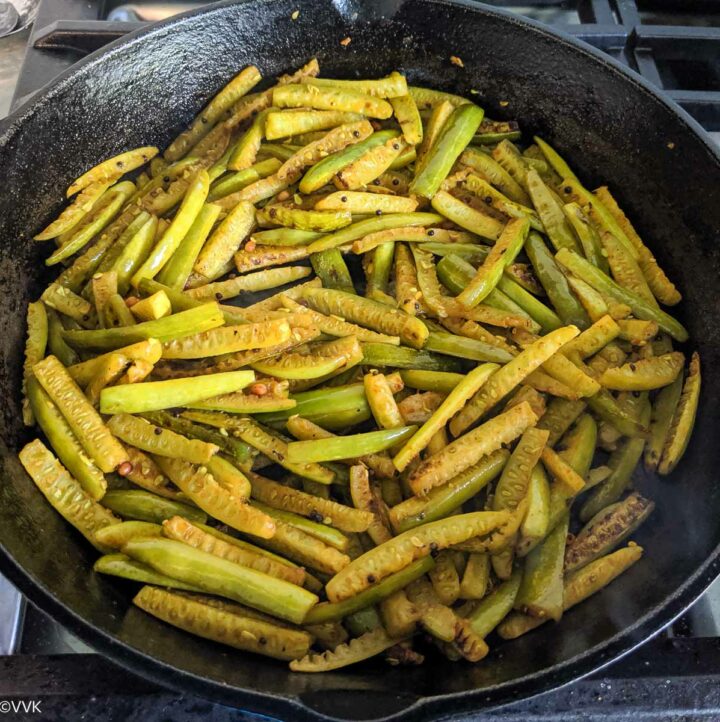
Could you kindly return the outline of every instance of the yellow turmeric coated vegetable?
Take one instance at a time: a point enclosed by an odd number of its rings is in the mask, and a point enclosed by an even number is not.
[[[287,661],[297,673],[337,670],[377,655],[389,665],[421,664],[425,653],[478,664],[490,652],[485,639],[514,638],[553,618],[571,635],[577,620],[563,612],[598,590],[642,557],[635,544],[613,552],[658,506],[632,487],[670,493],[635,474],[641,458],[648,473],[684,475],[680,464],[700,408],[701,362],[686,327],[663,310],[683,297],[656,261],[651,235],[643,239],[618,203],[628,189],[587,186],[573,168],[593,166],[577,147],[565,160],[560,127],[548,130],[559,146],[526,135],[514,119],[487,119],[477,101],[499,103],[472,90],[467,97],[409,84],[401,71],[370,79],[351,71],[356,37],[348,49],[347,79],[323,77],[317,59],[266,84],[254,64],[228,72],[194,119],[167,147],[119,148],[96,165],[77,168],[63,208],[28,235],[55,242],[44,256],[43,275],[61,269],[28,302],[26,343],[6,365],[22,386],[22,416],[29,442],[18,456],[46,500],[102,554],[92,568],[111,583],[137,584],[135,605],[155,621],[230,647]],[[47,207],[62,199],[64,188],[50,189]],[[304,9],[285,18],[301,30]],[[431,638],[420,654],[413,646],[417,637]],[[30,485],[27,503],[43,503]],[[53,520],[33,505],[32,518]]]
[[[525,430],[537,422],[537,417],[528,403],[523,402],[487,422],[476,429],[458,438],[438,453],[421,463],[409,477],[408,484],[416,494],[426,494],[430,489],[443,483],[497,449],[504,443],[508,443],[519,437]]]
[[[434,551],[443,549],[475,536],[489,534],[510,522],[511,516],[506,512],[478,512],[463,514],[423,525],[403,533],[367,552],[352,562],[328,582],[326,589],[329,600],[335,602],[340,601],[360,592],[375,582],[401,569],[415,560],[426,556]]]

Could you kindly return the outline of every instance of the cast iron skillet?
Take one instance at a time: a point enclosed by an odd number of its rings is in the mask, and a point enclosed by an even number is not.
[[[693,602],[718,573],[720,550],[720,488],[714,479],[720,464],[717,436],[720,395],[716,285],[720,270],[717,236],[720,225],[720,159],[696,123],[641,80],[587,46],[527,21],[473,3],[409,0],[354,3],[350,0],[250,0],[211,6],[133,34],[80,62],[0,127],[0,342],[2,346],[0,435],[3,440],[0,486],[0,546],[3,572],[34,602],[95,648],[133,670],[182,691],[291,719],[427,718],[496,705],[535,694],[574,680],[622,655],[667,624]],[[37,296],[47,279],[41,269],[47,248],[29,238],[61,208],[63,189],[86,168],[124,149],[149,144],[164,146],[193,117],[207,98],[244,65],[255,62],[267,78],[298,66],[316,54],[325,73],[341,77],[380,76],[398,67],[417,83],[474,96],[494,118],[517,118],[526,131],[539,132],[565,154],[589,186],[606,180],[685,296],[679,312],[703,358],[704,387],[694,439],[678,471],[669,479],[642,478],[640,488],[657,501],[657,511],[636,538],[648,549],[645,558],[610,588],[568,613],[559,625],[548,625],[508,645],[478,666],[433,660],[416,669],[394,669],[375,662],[327,675],[291,675],[283,664],[246,655],[188,636],[129,606],[133,585],[92,574],[93,551],[44,501],[16,460],[15,452],[30,434],[21,428],[19,396],[25,305]],[[464,71],[449,63],[450,54],[464,59]],[[295,22],[289,18],[297,5],[301,13]],[[338,42],[351,36],[348,48]]]

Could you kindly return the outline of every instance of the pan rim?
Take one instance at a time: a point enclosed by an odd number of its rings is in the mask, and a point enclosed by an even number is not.
[[[488,709],[558,689],[601,669],[624,656],[661,631],[686,610],[720,573],[720,543],[686,580],[662,602],[650,609],[630,626],[570,659],[525,676],[485,688],[419,698],[409,706],[377,721],[396,719],[401,715],[420,719],[447,712],[449,702],[455,714],[473,709]],[[334,719],[316,711],[299,697],[230,686],[174,666],[144,652],[89,622],[57,598],[49,588],[20,566],[0,541],[0,569],[24,595],[92,647],[135,673],[140,671],[159,684],[183,692],[189,691],[225,704],[250,705],[260,713],[277,714],[279,702],[293,719]],[[524,28],[591,58],[672,113],[701,141],[705,151],[720,166],[720,152],[700,124],[666,95],[635,72],[581,40],[563,32],[503,10],[470,0],[423,0],[428,4],[464,8],[479,17],[491,16]],[[66,70],[0,123],[0,145],[6,144],[43,102],[51,101],[70,82],[88,72],[99,62],[109,62],[118,53],[123,52],[148,36],[166,33],[200,15],[207,16],[235,5],[269,5],[282,0],[224,0],[211,5],[189,11],[130,33],[83,58]]]

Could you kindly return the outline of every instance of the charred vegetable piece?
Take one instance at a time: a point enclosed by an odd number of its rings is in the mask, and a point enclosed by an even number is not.
[[[178,211],[175,215],[170,225],[151,251],[149,256],[135,273],[130,281],[136,288],[141,278],[154,278],[167,263],[178,248],[200,212],[206,200],[209,190],[210,179],[206,171],[200,170],[192,181]]]
[[[390,636],[397,639],[408,637],[415,631],[416,625],[420,618],[420,612],[414,604],[410,602],[404,590],[400,590],[388,596],[380,602],[379,607],[383,625]]]
[[[215,446],[242,468],[246,468],[248,464],[252,462],[253,453],[251,447],[238,439],[224,435],[215,429],[199,424],[194,423],[187,419],[174,416],[170,413],[163,411],[145,412],[142,416],[153,424],[170,430],[179,435],[202,441]],[[180,454],[189,460],[193,460],[193,458]],[[205,462],[193,462],[196,463],[209,463],[212,458]]]
[[[504,509],[515,510],[527,496],[531,482],[533,471],[546,448],[549,432],[536,428],[530,428],[524,432],[504,469],[496,487],[493,499],[493,508],[497,510]],[[497,576],[503,579],[510,577],[513,555],[512,550],[507,550],[502,557],[493,556],[493,563]],[[504,560],[502,564],[502,572],[500,559]]]
[[[619,207],[607,188],[603,186],[595,190],[595,195],[625,234],[638,253],[638,262],[647,283],[655,297],[662,303],[666,305],[676,305],[683,297],[659,266],[652,253],[644,244],[629,220]]]
[[[565,550],[565,573],[571,572],[593,561],[598,557],[608,553],[628,537],[648,518],[655,506],[653,502],[643,497],[638,492],[634,492],[622,501],[610,505],[596,514],[570,542]]]
[[[300,110],[287,110],[283,111],[272,111],[265,118],[265,137],[269,140],[275,140],[305,133],[333,128],[346,123],[357,122],[363,119],[360,114],[329,110],[316,110],[312,111]]]
[[[338,620],[342,619],[360,610],[378,603],[392,594],[406,586],[432,569],[435,565],[435,561],[430,557],[426,557],[410,564],[400,571],[385,578],[369,588],[352,597],[336,603],[326,602],[319,604],[308,613],[305,623],[312,624]]]
[[[346,644],[341,644],[333,650],[324,652],[320,654],[310,654],[301,659],[290,661],[291,670],[297,672],[322,672],[334,670],[354,664],[377,655],[396,644],[397,640],[390,637],[382,626],[351,640]]]
[[[347,80],[329,79],[314,77],[306,77],[302,79],[301,83],[322,87],[331,87],[359,92],[375,97],[384,98],[392,98],[409,94],[406,78],[395,70],[386,77],[372,80]]]
[[[203,591],[198,588],[157,572],[147,565],[132,559],[123,553],[105,554],[93,564],[93,571],[100,573],[156,586],[196,592]]]
[[[503,269],[513,261],[522,248],[529,229],[529,222],[524,219],[515,219],[508,223],[487,257],[478,270],[475,276],[458,296],[458,301],[468,306],[474,306],[488,296],[501,279]]]
[[[405,142],[398,138],[391,138],[381,145],[376,146],[368,150],[362,155],[338,171],[333,180],[337,188],[348,190],[358,190],[364,188],[390,168],[395,167],[395,163],[407,148]]]
[[[594,561],[569,575],[563,582],[563,611],[566,611],[600,590],[640,559],[644,550],[637,545],[631,544],[627,547]],[[516,613],[512,613],[498,626],[498,634],[504,639],[514,639],[542,624],[549,619]]]
[[[33,374],[32,367],[44,358],[48,341],[48,316],[46,308],[42,302],[36,302],[28,304],[27,317],[27,337],[25,347],[25,358],[23,366],[23,422],[28,426],[32,426],[34,421],[29,396],[28,386]]]
[[[244,350],[262,348],[275,346],[285,341],[290,337],[291,331],[289,324],[282,318],[261,323],[232,326],[225,326],[198,334],[163,343],[162,358],[183,359],[204,358]]]
[[[688,372],[679,402],[675,410],[669,431],[666,438],[658,470],[662,475],[672,472],[687,448],[697,412],[701,383],[700,360],[698,352],[692,355]]]
[[[420,212],[412,213],[389,213],[376,217],[360,220],[338,231],[327,234],[309,244],[308,249],[310,253],[315,253],[356,241],[371,234],[396,228],[433,225],[442,222],[442,216],[436,213]]]
[[[368,468],[361,464],[357,464],[350,467],[349,482],[350,495],[354,506],[372,514],[373,520],[367,530],[367,534],[375,544],[381,544],[391,539],[392,535],[388,518],[387,508],[380,494],[379,489],[370,485]]]
[[[130,196],[135,190],[135,185],[131,182],[126,181],[115,185],[108,188],[94,205],[89,213],[76,225],[57,239],[60,245],[54,253],[46,259],[45,264],[49,266],[56,264],[72,256],[86,246],[96,235],[102,231],[117,214]]]
[[[28,383],[27,390],[30,406],[33,412],[34,418],[47,437],[60,460],[67,468],[70,473],[81,485],[86,492],[95,500],[102,498],[107,485],[104,475],[98,467],[86,454],[66,420],[35,378],[31,378]]]
[[[213,397],[187,405],[191,409],[213,410],[236,414],[254,414],[265,413],[294,408],[297,402],[293,399],[283,398],[270,395],[262,396],[240,393],[233,393]]]
[[[475,536],[487,534],[509,523],[510,515],[506,512],[474,512],[436,521],[408,531],[367,552],[352,562],[328,582],[326,589],[330,601],[337,602],[357,594],[376,582],[403,568],[414,561],[427,556],[435,549],[440,550]]]
[[[404,426],[404,421],[394,397],[392,389],[386,377],[379,373],[371,373],[364,376],[363,381],[367,399],[374,417],[379,427],[390,429]]]
[[[537,212],[541,219],[546,233],[555,249],[568,248],[578,251],[578,245],[572,227],[564,215],[563,208],[552,192],[545,184],[537,171],[531,169],[527,172],[526,177],[527,188]]]
[[[90,211],[110,185],[109,181],[97,181],[88,185],[76,196],[74,201],[61,212],[59,216],[42,231],[33,238],[40,241],[53,239],[77,227]]]
[[[449,220],[472,233],[496,241],[502,233],[504,225],[493,216],[475,208],[443,190],[438,190],[432,197],[431,202],[433,209]]]
[[[273,508],[257,501],[252,501],[251,506],[265,514],[276,522],[280,521],[287,525],[321,541],[328,546],[343,552],[347,551],[349,544],[348,537],[334,528],[324,523],[320,523],[294,513]]]
[[[490,573],[491,569],[490,556],[486,553],[481,552],[475,553],[470,552],[468,555],[459,590],[459,597],[462,599],[473,600],[482,599],[487,593],[490,581]]]
[[[311,421],[296,415],[289,418],[286,425],[289,432],[296,438],[300,440],[325,439],[334,437],[335,435]],[[387,454],[373,454],[359,457],[358,461],[363,462],[377,477],[389,479],[396,473],[390,458]],[[353,465],[354,460],[342,460],[344,464]]]
[[[448,483],[430,490],[426,496],[413,496],[390,509],[389,515],[394,528],[401,533],[429,522],[445,518],[476,494],[500,474],[509,456],[507,451],[500,449],[485,457],[479,462],[453,478]]]
[[[301,279],[310,275],[310,270],[301,266],[289,266],[291,267],[273,268],[238,276],[222,281],[200,285],[187,291],[185,295],[196,301],[211,300],[224,301],[235,297],[244,292],[255,292],[278,287]],[[283,253],[279,254],[272,254],[266,250],[261,252],[266,261],[270,259],[274,263],[283,263],[295,260],[292,255]],[[244,251],[234,256],[237,265],[239,255],[244,255]],[[306,255],[304,249],[300,255],[303,259]],[[253,268],[260,264],[251,263]],[[244,259],[240,257],[240,262],[245,263]]]
[[[327,544],[319,538],[298,527],[283,520],[276,514],[274,518],[275,526],[275,532],[271,538],[264,538],[256,537],[252,540],[258,544],[295,561],[299,564],[316,570],[324,574],[332,575],[343,569],[350,561],[349,557],[338,549]]]
[[[548,472],[552,475],[556,483],[564,487],[568,496],[573,496],[581,491],[585,487],[585,483],[583,479],[562,457],[549,447],[543,449],[541,457],[543,463]]]
[[[463,379],[463,374],[450,372],[408,369],[400,372],[402,378],[406,386],[423,391],[436,391],[440,393],[449,394],[460,384]]]
[[[250,202],[239,202],[228,214],[212,233],[202,247],[193,266],[194,271],[211,280],[223,274],[225,266],[230,262],[242,242],[251,232],[255,224],[255,208]],[[163,275],[164,271],[160,275],[160,282],[167,283],[167,279],[172,280],[172,272]]]
[[[308,353],[286,352],[271,359],[256,362],[252,365],[255,370],[264,374],[278,378],[296,380],[324,378],[336,371],[354,365],[352,361],[356,359],[355,363],[359,362],[362,356],[360,345],[355,337],[347,337],[338,340],[313,346]]]
[[[322,484],[332,483],[335,475],[330,469],[313,462],[293,462],[288,457],[288,445],[284,439],[272,434],[257,422],[249,419],[242,419],[233,425],[233,433],[247,443],[278,463],[289,471]]]
[[[599,234],[594,226],[583,212],[582,208],[576,203],[568,203],[561,208],[580,242],[581,249],[585,257],[594,265],[600,268],[606,274],[609,270],[608,262],[602,251],[602,245]]]
[[[525,250],[532,264],[534,270],[557,314],[564,323],[576,325],[582,330],[590,325],[588,316],[583,307],[571,290],[567,280],[557,262],[559,258],[554,257],[538,234],[530,232],[525,243]],[[573,253],[566,249],[560,249],[564,252]]]
[[[144,586],[133,600],[134,604],[155,617],[191,633],[245,651],[249,651],[282,660],[299,659],[308,652],[313,638],[309,633],[298,629],[292,629],[257,618],[252,614],[246,614],[243,606],[224,604],[220,607],[212,606],[194,598],[149,586]]]
[[[55,310],[59,313],[71,319],[84,328],[90,328],[94,326],[96,322],[95,310],[90,303],[80,296],[74,293],[69,289],[57,283],[51,283],[41,296],[41,301],[47,306]]]
[[[498,449],[503,443],[507,443],[518,437],[528,428],[537,422],[537,417],[527,402],[523,402],[488,421],[476,429],[458,438],[437,454],[425,460],[413,471],[408,480],[409,487],[417,494],[426,494],[430,489],[447,481],[455,475],[476,463],[484,456]]]
[[[389,140],[397,137],[397,131],[391,130],[377,132],[363,139],[358,135],[358,141],[343,149],[337,150],[313,165],[305,174],[299,184],[299,190],[303,193],[310,193],[318,190],[331,181],[334,176],[343,168],[353,162],[372,149],[380,146]]]
[[[534,617],[559,620],[563,610],[563,564],[569,520],[567,513],[544,541],[529,554],[525,561],[523,580],[514,603],[514,607]]]
[[[148,146],[134,149],[105,160],[87,171],[69,185],[66,194],[68,198],[92,184],[99,182],[113,182],[119,179],[124,174],[136,169],[148,162],[158,154],[158,147]]]
[[[98,541],[110,547],[119,549],[128,541],[133,538],[162,535],[162,526],[156,523],[141,521],[124,521],[117,524],[99,529],[96,534]]]
[[[281,300],[284,307],[293,312],[307,314],[308,319],[324,333],[333,336],[343,337],[348,336],[355,336],[359,341],[368,342],[384,343],[394,345],[399,345],[400,341],[399,337],[378,333],[340,319],[335,316],[325,315],[298,303],[287,296],[283,296]]]
[[[351,211],[317,210],[309,211],[293,208],[287,208],[280,205],[269,205],[256,213],[258,221],[261,225],[277,225],[302,230],[324,233],[347,227],[352,221]]]
[[[522,582],[522,570],[516,569],[508,580],[498,586],[478,604],[468,618],[470,624],[473,631],[482,638],[486,637],[507,615],[513,607]]]
[[[684,365],[684,355],[679,351],[632,362],[619,367],[609,368],[600,376],[599,381],[604,387],[615,390],[634,391],[646,391],[656,389],[671,384],[681,372]]]
[[[442,604],[450,606],[456,602],[460,595],[460,578],[455,563],[455,553],[449,550],[446,550],[439,553],[435,559],[435,566],[428,573],[428,577],[438,598]]]
[[[458,624],[458,620],[452,609],[446,605],[442,604],[429,580],[421,578],[409,586],[406,591],[408,598],[418,611],[420,624],[430,635],[443,642],[448,643],[454,640]]]
[[[214,97],[193,122],[189,129],[185,131],[173,141],[165,152],[163,157],[172,162],[182,157],[208,133],[212,128],[223,116],[229,110],[261,80],[261,75],[257,68],[251,65],[244,69],[237,75]]]
[[[632,437],[625,440],[621,446],[611,454],[608,464],[612,471],[611,475],[599,486],[595,489],[590,497],[581,508],[580,517],[583,521],[587,521],[607,505],[616,501],[621,495],[630,482],[633,473],[642,455],[645,439],[641,437]],[[642,393],[639,398],[635,399],[632,412],[643,426],[647,426],[650,418],[650,406],[646,393]]]
[[[265,415],[261,419],[268,423],[283,421],[292,415],[296,414],[330,429],[337,427],[322,422],[326,419],[332,419],[335,414],[354,413],[365,419],[370,418],[371,413],[365,395],[363,384],[350,384],[336,387],[298,393],[293,396],[297,404],[294,410]],[[398,374],[392,374],[387,377],[396,393],[404,386]]]
[[[353,90],[338,87],[334,84],[330,86],[300,85],[291,84],[276,87],[273,92],[272,99],[275,106],[283,108],[312,108],[320,110],[333,110],[345,112],[356,112],[369,117],[381,119],[389,118],[392,114],[392,107],[387,101]]]

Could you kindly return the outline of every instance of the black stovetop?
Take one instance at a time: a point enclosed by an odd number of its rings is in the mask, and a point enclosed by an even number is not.
[[[716,0],[486,0],[487,4],[507,9],[548,23],[582,39],[628,65],[659,87],[710,130],[720,130],[720,2]],[[15,97],[18,104],[85,54],[151,20],[155,20],[204,4],[193,0],[129,0],[42,0],[24,67],[19,79]]]
[[[13,651],[0,658],[0,716],[10,710],[9,719],[186,721],[199,719],[257,721],[264,717],[168,691],[123,670],[94,653],[32,606],[12,606],[12,595],[4,595],[3,581],[0,577],[0,646]],[[536,722],[615,720],[720,720],[720,581],[665,632],[596,675],[555,691],[487,713],[470,715],[464,719]],[[627,64],[667,92],[710,131],[720,131],[720,0],[502,0],[490,3],[562,28]],[[14,108],[88,52],[144,24],[202,4],[164,0],[42,0],[13,99]],[[27,703],[16,713],[4,703],[9,700]]]

